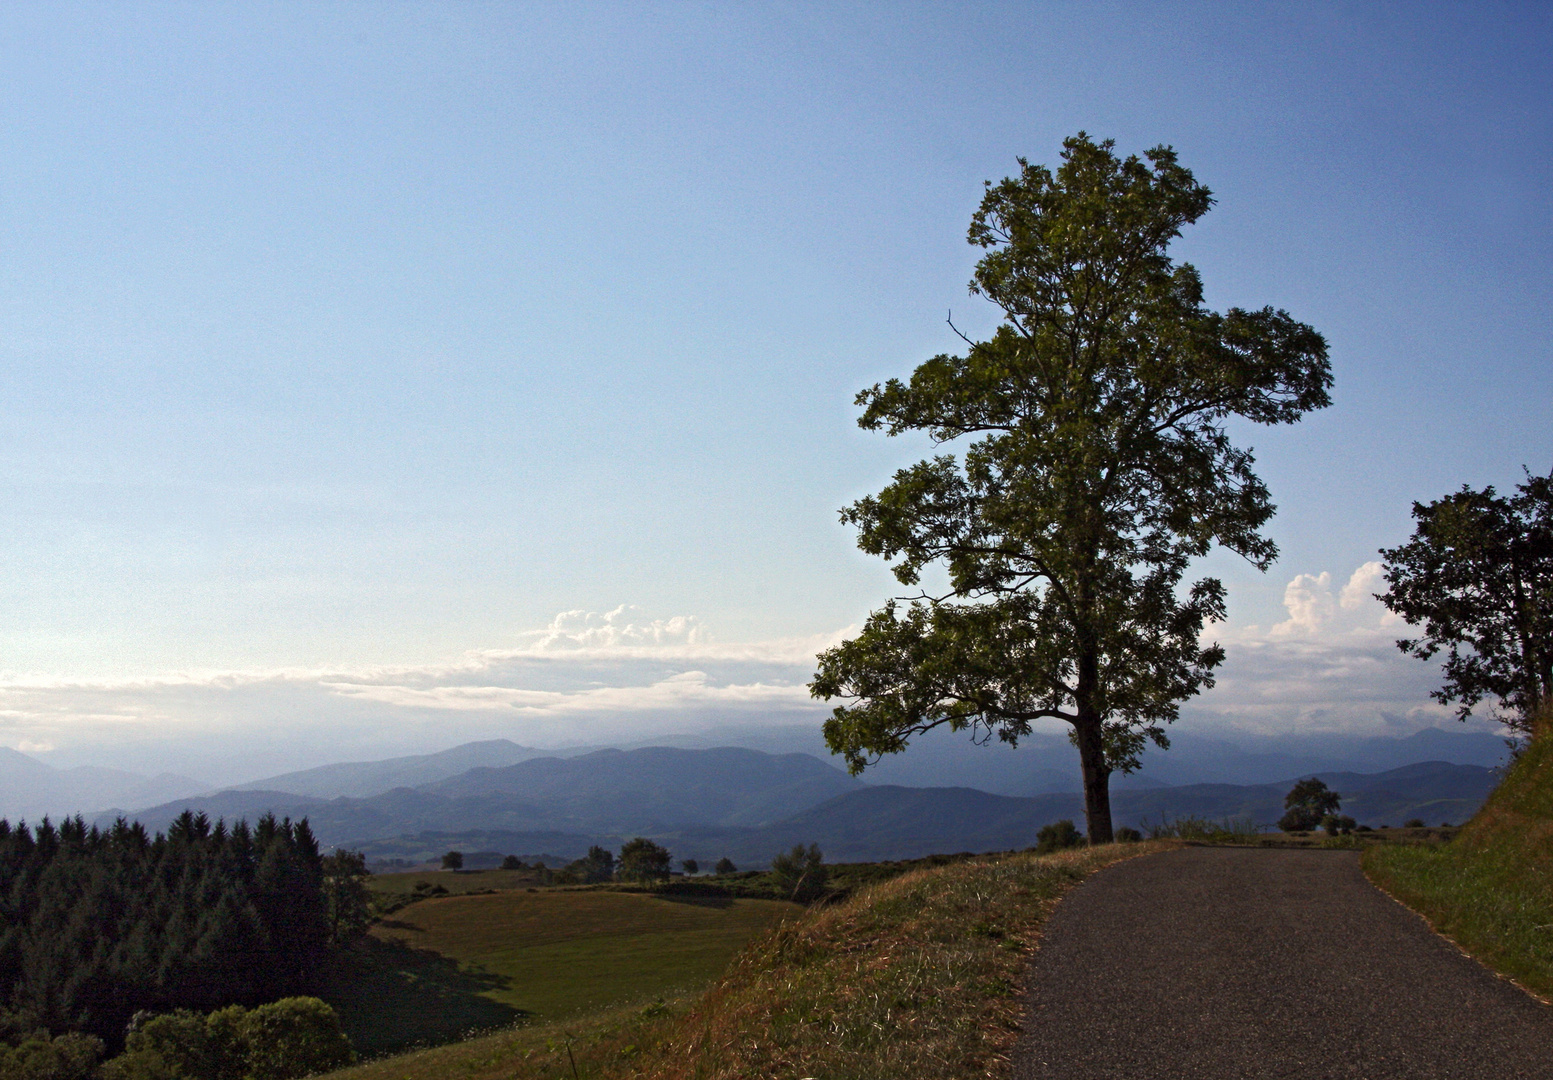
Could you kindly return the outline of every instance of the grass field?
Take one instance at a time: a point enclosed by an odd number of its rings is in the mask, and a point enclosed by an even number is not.
[[[535,872],[490,869],[467,871],[410,871],[398,873],[375,874],[369,879],[372,892],[395,896],[411,895],[419,885],[443,887],[451,895],[520,889],[536,885],[538,881]]]
[[[1512,764],[1505,777],[1478,812],[1449,843],[1418,846],[1385,846],[1366,851],[1363,864],[1370,878],[1472,954],[1544,998],[1553,1000],[1553,711],[1545,710],[1537,737]]]
[[[720,975],[735,952],[774,924],[803,910],[796,905],[770,900],[660,897],[649,894],[598,890],[509,890],[431,898],[406,906],[375,926],[368,940],[337,973],[324,996],[337,1008],[356,1048],[368,1055],[417,1043],[433,1043],[518,1021],[544,1022],[696,991]]]
[[[1105,864],[1165,847],[1158,842],[1072,850],[1044,857],[1024,853],[974,859],[916,871],[862,889],[842,903],[810,909],[755,940],[705,995],[689,994],[662,1007],[618,1009],[522,1028],[368,1063],[331,1075],[333,1080],[543,1080],[640,1077],[646,1080],[732,1080],[747,1077],[949,1078],[997,1074],[1017,1034],[1021,981],[1045,919],[1062,893]],[[557,898],[611,895],[606,893],[554,893]]]

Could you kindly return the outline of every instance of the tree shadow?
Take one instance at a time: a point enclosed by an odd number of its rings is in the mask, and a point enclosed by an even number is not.
[[[464,1037],[473,1032],[507,1026],[526,1017],[529,1013],[483,996],[487,991],[504,989],[511,983],[507,977],[461,967],[455,960],[429,950],[411,948],[403,942],[367,936],[336,954],[321,994],[336,1010],[353,1045],[363,1057],[401,1050],[417,1045],[435,1045]]]

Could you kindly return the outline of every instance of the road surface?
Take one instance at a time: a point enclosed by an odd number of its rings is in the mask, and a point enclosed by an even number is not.
[[[1027,1024],[1014,1061],[1016,1080],[1110,1080],[1292,1078],[1303,1080],[1553,1080],[1553,1011],[1470,959],[1365,880],[1355,852],[1195,847],[1132,859],[1099,872],[1068,895],[1048,922],[1033,967]]]

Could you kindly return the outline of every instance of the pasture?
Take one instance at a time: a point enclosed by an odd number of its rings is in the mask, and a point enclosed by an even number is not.
[[[732,956],[759,933],[803,909],[791,903],[760,899],[664,896],[607,890],[508,889],[503,891],[433,897],[404,907],[374,927],[367,941],[338,971],[325,997],[336,1007],[356,1047],[367,1054],[447,1040],[520,1021],[549,1022],[699,990],[722,974]]]

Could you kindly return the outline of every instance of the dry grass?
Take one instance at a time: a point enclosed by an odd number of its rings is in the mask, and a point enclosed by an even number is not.
[[[898,1078],[981,1077],[1002,1075],[1019,1030],[1021,982],[1047,916],[1063,893],[1101,866],[1165,847],[1159,842],[1037,855],[1020,854],[917,871],[861,891],[849,900],[790,920],[743,951],[720,982],[702,997],[644,1010],[603,1014],[573,1025],[523,1029],[372,1063],[334,1075],[337,1080],[561,1080],[568,1077],[715,1080],[752,1077]]]

